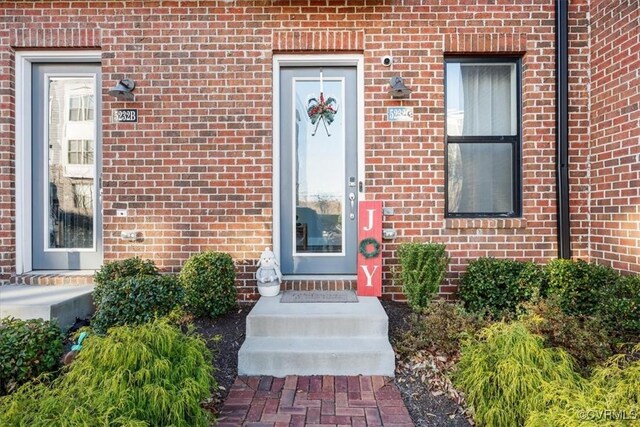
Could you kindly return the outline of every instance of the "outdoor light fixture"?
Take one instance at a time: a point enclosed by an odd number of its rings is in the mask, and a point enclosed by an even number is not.
[[[413,91],[406,87],[404,83],[402,77],[396,76],[391,78],[390,83],[391,89],[387,92],[395,99],[399,99],[408,98],[410,93]]]
[[[134,101],[134,95],[132,92],[135,87],[135,82],[130,79],[121,79],[116,86],[108,91],[109,95],[113,96],[120,100],[127,101]]]

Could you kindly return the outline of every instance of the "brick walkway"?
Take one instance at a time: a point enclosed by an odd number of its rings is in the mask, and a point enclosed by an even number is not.
[[[402,400],[401,396],[392,379],[378,376],[317,376],[307,377],[289,376],[285,378],[261,377],[243,377],[237,378],[225,402],[217,425],[221,427],[242,426],[265,427],[304,426],[326,427],[333,426],[381,426],[408,427],[414,425]]]

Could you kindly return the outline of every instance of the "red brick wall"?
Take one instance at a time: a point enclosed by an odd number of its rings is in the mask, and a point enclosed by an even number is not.
[[[591,113],[591,256],[593,260],[607,264],[621,270],[636,273],[640,272],[640,7],[637,0],[614,0],[603,2],[592,2],[591,9]]]
[[[369,0],[293,1],[164,1],[126,2],[130,8],[114,7],[110,2],[76,1],[0,2],[0,129],[2,140],[0,147],[0,274],[6,278],[13,270],[13,94],[13,56],[15,49],[53,47],[100,47],[103,53],[103,93],[124,75],[137,81],[135,108],[139,108],[139,124],[111,124],[111,110],[125,105],[109,97],[103,98],[104,246],[106,260],[138,255],[154,258],[165,270],[177,271],[188,256],[205,248],[230,252],[238,262],[241,297],[254,298],[253,262],[272,238],[272,55],[276,52],[360,52],[365,60],[365,169],[368,198],[382,200],[396,211],[383,225],[399,230],[398,240],[382,245],[385,260],[384,293],[401,299],[401,289],[394,285],[391,271],[398,242],[413,240],[445,242],[452,259],[448,285],[442,288],[443,293],[455,292],[455,280],[471,258],[490,256],[543,261],[557,256],[555,183],[554,30],[554,1],[470,0],[443,1]],[[522,94],[522,151],[523,215],[521,219],[444,220],[444,54],[517,53],[523,57]],[[400,73],[413,91],[409,100],[392,100],[387,93],[389,78]],[[386,107],[398,105],[414,107],[414,122],[386,122]],[[585,70],[571,69],[576,98],[585,97]],[[575,160],[585,160],[586,129],[572,137],[579,149],[571,153]],[[142,231],[143,240],[132,244],[119,239],[121,229]],[[571,111],[573,128],[584,129],[584,104]],[[585,32],[572,29],[572,41],[580,44],[577,55],[585,55]],[[572,8],[572,19],[581,24],[587,8],[583,2]],[[573,218],[585,230],[585,209],[572,210]],[[573,187],[584,185],[584,168],[575,169]],[[393,53],[396,62],[390,70],[380,64],[381,57]],[[129,217],[115,217],[115,209],[129,209]],[[583,252],[584,242],[577,237],[573,246]]]

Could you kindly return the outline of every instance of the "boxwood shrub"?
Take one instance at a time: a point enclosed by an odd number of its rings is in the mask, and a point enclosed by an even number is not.
[[[235,268],[232,257],[226,253],[208,251],[191,256],[184,265],[179,275],[180,281],[185,290],[185,310],[196,316],[208,316],[215,317],[226,313],[236,306],[237,291],[235,285]]]
[[[176,277],[168,275],[162,276],[141,275],[143,276],[124,277],[106,281],[101,288],[100,299],[97,303],[97,308],[91,324],[98,333],[105,333],[111,326],[128,325],[136,325],[148,322],[157,317],[166,316],[174,309],[181,305],[184,297],[184,292]]]
[[[15,393],[0,400],[0,425],[40,427],[59,426],[150,426],[203,427],[211,425],[211,415],[200,406],[217,388],[214,378],[211,354],[201,338],[191,333],[185,334],[165,321],[156,321],[139,326],[113,327],[105,337],[91,335],[83,342],[83,348],[65,373],[50,383],[42,382],[24,385]]]
[[[542,267],[532,262],[525,262],[506,259],[480,258],[471,262],[462,277],[459,289],[459,296],[467,309],[472,312],[479,313],[485,312],[496,318],[506,315],[512,315],[516,313],[521,305],[535,297],[542,295],[546,292],[546,280]]]
[[[94,275],[94,284],[95,284],[93,296],[94,300],[98,304],[102,297],[103,290],[108,283],[121,278],[145,276],[155,276],[159,275],[158,269],[152,260],[145,260],[138,257],[133,257],[126,259],[106,262]]]
[[[600,314],[611,330],[616,331],[617,335],[626,340],[640,341],[640,276],[636,275],[629,276],[621,276],[608,291],[602,301],[599,311]]]
[[[563,311],[568,314],[587,315],[595,315],[607,310],[603,305],[616,291],[616,284],[620,275],[610,267],[587,262],[580,260],[555,259],[549,262],[546,267],[546,271],[549,283],[549,294],[556,296]]]
[[[10,392],[17,386],[30,380],[43,373],[55,370],[58,366],[63,352],[63,336],[61,330],[54,321],[34,320],[21,320],[13,318],[5,318],[0,320],[0,395]]]

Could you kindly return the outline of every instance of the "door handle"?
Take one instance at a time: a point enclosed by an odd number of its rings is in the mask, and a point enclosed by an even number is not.
[[[355,218],[354,208],[355,202],[355,194],[352,192],[348,195],[350,202],[350,213],[349,218],[352,220],[356,219]]]

